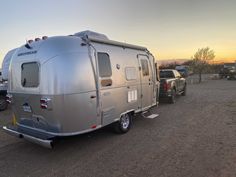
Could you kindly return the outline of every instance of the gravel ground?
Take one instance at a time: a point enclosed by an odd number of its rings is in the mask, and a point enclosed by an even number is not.
[[[236,177],[236,81],[215,80],[199,84],[189,85],[187,96],[178,98],[176,104],[172,105],[165,103],[161,103],[159,107],[152,110],[152,112],[159,113],[159,117],[151,120],[138,117],[134,120],[134,124],[130,132],[124,135],[118,135],[114,134],[107,128],[91,133],[79,136],[63,139],[59,141],[54,149],[50,150],[10,136],[0,130],[0,176],[5,177],[30,176],[34,177],[49,176],[77,176],[86,177],[103,176],[105,177],[120,176],[124,177],[131,176],[175,177]],[[0,113],[0,126],[10,121],[11,114],[9,110]]]

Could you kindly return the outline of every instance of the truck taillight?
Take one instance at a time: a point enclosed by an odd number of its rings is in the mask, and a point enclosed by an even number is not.
[[[41,98],[40,101],[40,107],[43,109],[48,109],[48,105],[51,100],[52,99],[46,98]]]
[[[165,82],[163,86],[164,87],[164,91],[166,91],[170,90],[171,86],[171,83],[169,83]]]
[[[10,103],[11,105],[12,101],[13,96],[11,94],[7,94],[6,97],[6,101],[9,105]]]

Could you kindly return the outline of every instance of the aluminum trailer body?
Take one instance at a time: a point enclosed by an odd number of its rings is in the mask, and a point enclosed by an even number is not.
[[[0,82],[0,111],[5,111],[3,110],[7,109],[8,103],[7,105],[6,99],[8,84],[8,75],[10,62],[13,55],[16,50],[17,49],[12,49],[14,50],[10,50],[5,56],[2,63],[1,77]]]
[[[4,127],[4,130],[19,137],[24,137],[28,140],[42,145],[46,147],[51,147],[52,141],[56,137],[77,135],[95,130],[110,124],[115,123],[117,128],[124,132],[129,130],[131,123],[130,116],[135,113],[142,112],[158,104],[157,99],[159,84],[157,80],[155,64],[155,59],[146,48],[119,42],[112,41],[104,37],[96,37],[87,32],[68,36],[62,36],[52,37],[24,45],[18,49],[12,58],[9,75],[9,101],[12,105],[15,125],[12,127]]]
[[[2,65],[2,79],[5,81],[9,80],[8,79],[9,68],[12,56],[13,56],[17,49],[17,48],[10,50],[6,55],[3,60]]]

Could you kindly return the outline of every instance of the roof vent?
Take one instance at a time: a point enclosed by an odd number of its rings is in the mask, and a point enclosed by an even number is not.
[[[87,30],[88,31],[84,31],[73,34],[75,35],[73,36],[84,37],[89,36],[87,37],[92,38],[104,40],[109,40],[109,39],[106,35],[91,31]]]

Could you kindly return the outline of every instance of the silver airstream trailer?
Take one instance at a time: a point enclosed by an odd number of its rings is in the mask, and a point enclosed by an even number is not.
[[[16,52],[17,48],[10,50],[5,56],[2,63],[2,80],[7,81],[8,81],[8,75],[10,63],[12,57],[15,52]]]
[[[10,50],[5,56],[3,60],[2,65],[0,80],[0,111],[5,111],[3,110],[7,109],[8,104],[7,103],[6,99],[8,84],[8,74],[10,62],[12,56],[16,50],[17,49],[12,49],[14,50]]]
[[[110,40],[104,35],[89,31],[85,31],[68,36],[62,36],[46,38],[29,43],[17,49],[12,58],[10,66],[9,77],[8,101],[12,104],[14,126],[3,127],[6,132],[39,144],[45,147],[51,147],[55,137],[68,136],[77,135],[95,130],[110,124],[112,124],[117,132],[124,133],[128,131],[132,122],[132,115],[145,111],[158,104],[157,99],[159,84],[156,73],[155,60],[149,51],[144,47],[137,46]]]

